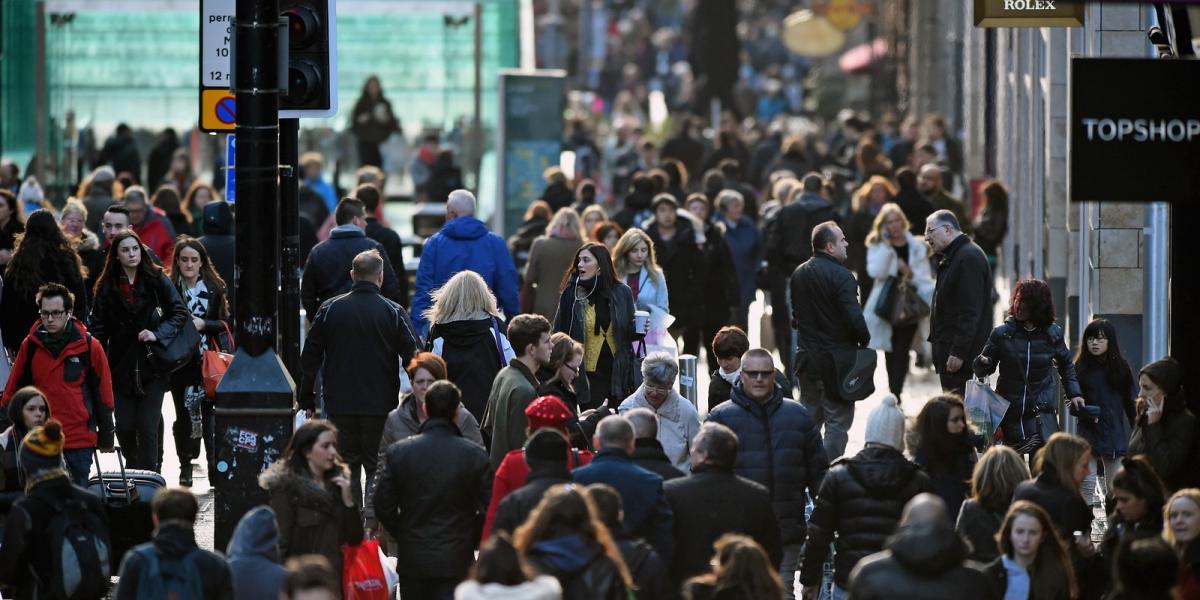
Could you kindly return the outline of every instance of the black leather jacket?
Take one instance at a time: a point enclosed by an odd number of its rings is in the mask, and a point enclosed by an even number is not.
[[[1064,339],[1062,327],[1055,323],[1029,331],[1011,317],[992,331],[981,353],[974,361],[973,367],[976,376],[988,376],[1000,367],[995,390],[1011,404],[1001,424],[1007,444],[1018,444],[1038,432],[1037,415],[1041,412],[1055,413],[1060,392],[1053,376],[1056,368],[1067,398],[1079,397],[1081,393],[1074,365]]]
[[[871,339],[858,298],[858,286],[851,272],[826,253],[818,252],[793,272],[790,279],[792,324],[797,331],[799,352],[807,354],[809,379],[827,378],[832,369],[832,362],[824,356],[828,350],[865,347]],[[804,365],[798,358],[797,365]]]

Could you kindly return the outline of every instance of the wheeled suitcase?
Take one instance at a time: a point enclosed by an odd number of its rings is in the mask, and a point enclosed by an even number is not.
[[[125,553],[136,545],[151,541],[153,529],[151,502],[157,491],[166,487],[166,480],[159,474],[149,470],[126,469],[119,446],[116,453],[120,470],[116,472],[103,472],[99,458],[99,452],[94,452],[97,474],[89,479],[87,489],[102,499],[108,516],[112,554],[111,563],[117,570]]]

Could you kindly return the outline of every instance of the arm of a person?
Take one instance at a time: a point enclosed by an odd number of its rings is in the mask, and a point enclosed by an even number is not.
[[[762,504],[755,513],[759,516],[756,520],[755,528],[750,535],[759,542],[767,553],[773,566],[781,563],[783,555],[782,545],[778,520],[770,503],[769,496],[763,495]]]
[[[185,306],[176,289],[164,273],[160,275],[156,285],[156,292],[164,317],[154,332],[156,338],[161,341],[173,339],[190,320],[191,314]]]
[[[912,281],[916,286],[918,293],[927,305],[932,305],[933,294],[935,289],[935,282],[932,275],[931,265],[928,258],[928,254],[922,242],[915,242],[916,246],[919,250],[909,255],[915,258],[909,262],[912,272]]]
[[[302,307],[306,314],[307,321],[311,324],[319,307],[317,303],[317,294],[315,277],[317,273],[313,270],[314,254],[310,252],[304,268],[303,275],[301,279],[300,292],[300,296]]]
[[[510,320],[519,314],[519,281],[514,262],[505,244],[500,238],[496,236],[493,250],[497,259],[496,266],[498,270],[496,280],[496,297],[504,311],[506,320]]]
[[[959,267],[960,282],[957,286],[958,296],[954,299],[957,316],[949,354],[965,361],[971,359],[970,354],[976,327],[981,320],[989,318],[985,311],[991,310],[990,293],[991,280],[986,260],[974,260],[978,257],[971,253],[971,261],[964,261]]]
[[[872,279],[882,279],[891,276],[895,276],[898,270],[896,254],[888,245],[882,242],[870,244],[867,249],[866,272]]]
[[[1000,331],[1000,327],[996,327],[990,334],[979,356],[974,358],[972,366],[975,375],[980,378],[989,376],[997,369],[999,361],[999,350],[1002,339],[1002,335]]]
[[[512,396],[507,404],[508,415],[507,420],[507,429],[505,433],[505,448],[510,450],[523,447],[526,438],[527,420],[523,410],[536,398],[536,391],[531,393],[523,389],[513,391]]]
[[[315,384],[317,375],[324,361],[326,352],[326,320],[328,313],[328,303],[315,313],[316,314],[306,338],[305,343],[301,356],[301,385],[298,391],[297,403],[300,408],[306,410],[315,410]]]
[[[496,471],[486,511],[481,542],[489,537],[491,531],[495,526],[495,522],[500,504],[516,487],[513,472],[513,462],[506,457]]]
[[[379,250],[384,262],[384,277],[381,292],[383,296],[402,306],[406,300],[400,286],[396,271],[388,257],[386,250],[382,245],[376,242],[377,248]]]
[[[423,314],[431,305],[430,293],[435,286],[434,275],[434,269],[437,259],[437,250],[436,237],[432,237],[425,242],[416,274],[411,315],[418,332],[423,335],[427,332],[428,324]]]
[[[349,545],[357,545],[364,539],[364,531],[362,515],[357,505],[353,502],[350,506],[346,506],[339,497],[335,501],[340,512],[340,529],[339,533],[342,544]]]
[[[95,375],[96,391],[99,395],[100,405],[96,407],[97,437],[97,446],[102,449],[108,449],[114,447],[115,426],[113,418],[115,407],[110,366],[106,354],[98,341],[93,338],[91,349],[91,369]]]
[[[1054,342],[1054,357],[1059,373],[1063,388],[1068,398],[1082,397],[1081,387],[1078,380],[1076,369],[1069,350],[1066,345],[1065,341],[1062,337],[1058,337]]]
[[[374,490],[373,505],[376,519],[393,538],[398,538],[401,526],[399,515],[399,500],[393,480],[396,476],[391,467],[393,453],[388,451],[385,460],[385,465],[382,469]]]
[[[800,581],[805,587],[819,584],[823,575],[823,565],[827,557],[837,518],[836,486],[832,478],[826,478],[821,485],[820,491],[816,498],[807,529],[807,537],[800,563]]]
[[[1179,435],[1173,435],[1166,427],[1166,415],[1161,420],[1152,424],[1147,421],[1142,425],[1146,448],[1146,452],[1160,477],[1166,481],[1172,478],[1187,464],[1194,437],[1194,420],[1188,428],[1179,428]],[[1186,418],[1183,414],[1177,414],[1171,418],[1179,419]]]
[[[844,322],[848,324],[855,340],[859,347],[865,347],[870,341],[870,333],[867,327],[858,298],[858,288],[853,276],[848,272],[843,272],[837,291],[837,300],[843,314]]]
[[[290,498],[284,492],[270,492],[268,503],[275,515],[278,527],[279,537],[278,545],[280,557],[285,560],[293,555],[291,551],[292,531],[295,525],[295,508]]]
[[[0,406],[7,407],[13,395],[21,387],[26,384],[22,381],[27,377],[27,373],[30,368],[28,363],[31,359],[31,353],[29,349],[30,345],[26,339],[20,344],[16,358],[11,367],[0,404]],[[0,348],[0,352],[4,352],[4,348]],[[4,410],[5,415],[7,418],[7,410]]]

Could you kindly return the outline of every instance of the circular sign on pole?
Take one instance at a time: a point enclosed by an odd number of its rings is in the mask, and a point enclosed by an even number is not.
[[[842,31],[832,26],[826,18],[818,16],[811,10],[800,10],[788,16],[784,21],[782,40],[787,48],[798,55],[808,57],[823,57],[831,55],[844,47],[846,35]]]
[[[235,124],[236,118],[236,103],[234,97],[226,97],[218,101],[214,107],[216,118],[222,123],[230,125]]]

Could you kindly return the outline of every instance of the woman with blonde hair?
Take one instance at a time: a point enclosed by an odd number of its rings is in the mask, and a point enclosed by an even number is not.
[[[984,568],[984,573],[989,576],[995,586],[995,597],[1046,600],[1073,600],[1080,596],[1074,570],[1062,537],[1055,531],[1050,516],[1044,508],[1028,500],[1017,500],[1009,509],[996,537],[1001,555]]]
[[[997,445],[988,449],[976,463],[970,482],[970,497],[963,501],[955,527],[956,531],[971,543],[972,551],[969,558],[982,563],[990,562],[1000,556],[996,536],[1012,501],[1013,493],[1018,485],[1031,478],[1024,460],[1015,450],[1003,445]]]
[[[578,414],[578,397],[574,383],[580,374],[585,351],[583,345],[573,339],[565,332],[556,332],[551,337],[552,347],[549,364],[538,371],[537,376],[541,384],[538,389],[538,396],[552,395],[562,400],[573,413]],[[584,448],[588,447],[585,440]]]
[[[516,355],[504,334],[504,324],[496,299],[481,276],[472,271],[460,271],[442,286],[431,293],[431,305],[423,315],[431,326],[426,349],[442,357],[447,365],[448,379],[462,389],[462,403],[477,420],[481,419],[495,376]]]
[[[559,283],[563,274],[569,267],[574,254],[583,243],[584,235],[580,217],[574,209],[567,207],[557,211],[547,227],[546,234],[535,239],[531,247],[525,269],[520,308],[520,312],[538,314],[553,320],[557,305]]]
[[[103,267],[105,255],[101,247],[100,240],[96,233],[87,229],[88,211],[85,205],[79,199],[69,197],[59,216],[59,225],[67,239],[75,248],[87,272],[85,282],[89,290]]]
[[[649,236],[641,229],[631,228],[620,237],[613,251],[614,265],[618,278],[628,286],[633,294],[637,310],[650,312],[650,332],[658,332],[654,335],[648,335],[645,344],[660,345],[671,342],[666,331],[670,318],[669,296],[664,273],[658,263],[654,245]]]
[[[609,221],[607,213],[603,207],[597,204],[592,204],[583,209],[581,213],[582,225],[587,238],[586,241],[593,241],[603,243],[603,240],[595,239],[591,237],[597,226]]]
[[[1090,471],[1091,447],[1083,438],[1058,431],[1049,437],[1049,442],[1035,454],[1033,464],[1034,480],[1021,483],[1014,492],[1013,500],[1029,500],[1044,509],[1049,515],[1060,538],[1075,542],[1070,545],[1072,559],[1076,562],[1077,570],[1085,566],[1096,554],[1096,548],[1090,538],[1092,521],[1094,517],[1091,507],[1083,498],[1082,485]]]
[[[632,578],[612,537],[611,533],[600,520],[596,509],[583,487],[572,484],[551,486],[525,522],[515,531],[514,544],[519,554],[539,573],[554,576],[562,586],[564,600],[626,600],[633,586]]]
[[[899,204],[889,202],[881,207],[866,238],[866,275],[872,279],[871,291],[865,302],[864,317],[871,335],[870,348],[884,351],[890,392],[898,397],[902,393],[909,366],[909,352],[921,321],[893,323],[877,314],[887,279],[894,278],[912,287],[927,305],[931,305],[934,287],[927,245],[909,232],[909,223]],[[903,297],[897,296],[895,301],[901,301]]]
[[[1179,575],[1179,597],[1189,599],[1200,598],[1200,488],[1185,488],[1176,492],[1168,499],[1163,508],[1163,538],[1174,547],[1181,560]]]
[[[859,285],[860,303],[870,296],[874,282],[866,270],[868,236],[874,229],[883,206],[893,201],[898,193],[894,185],[888,178],[876,175],[866,180],[851,196],[851,211],[844,229],[845,236],[849,244],[845,266],[856,274]]]

